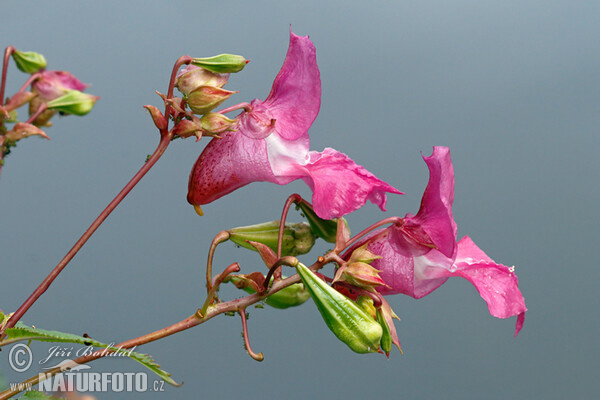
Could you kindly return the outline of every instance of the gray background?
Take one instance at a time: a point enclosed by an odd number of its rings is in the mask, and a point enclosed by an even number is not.
[[[323,85],[322,110],[311,130],[311,149],[320,150],[331,145],[408,194],[390,197],[386,215],[370,204],[348,218],[355,233],[381,217],[416,212],[429,173],[419,153],[430,154],[433,145],[451,146],[456,176],[455,216],[461,236],[467,234],[497,262],[515,266],[529,311],[522,334],[513,339],[514,320],[493,319],[471,284],[455,278],[419,302],[401,295],[388,298],[402,320],[397,326],[405,355],[394,352],[389,361],[380,355],[355,355],[329,333],[312,304],[284,312],[272,309],[252,310],[249,324],[253,348],[266,354],[263,364],[251,360],[243,350],[239,318],[219,317],[200,327],[143,347],[184,386],[169,389],[161,398],[242,398],[363,397],[503,399],[507,398],[586,399],[598,396],[598,248],[600,60],[598,1],[433,1],[343,2],[60,1],[54,2],[2,1],[0,44],[44,53],[51,69],[67,69],[92,86],[88,91],[103,97],[89,116],[55,119],[50,141],[31,139],[20,143],[6,161],[0,183],[0,221],[1,309],[15,310],[154,149],[159,137],[142,104],[162,105],[153,90],[165,91],[172,65],[179,55],[206,56],[226,52],[242,54],[253,61],[227,87],[242,92],[227,104],[265,97],[286,53],[290,23],[296,34],[310,35],[316,46]],[[206,216],[199,218],[185,200],[189,170],[207,141],[175,141],[161,160],[102,227],[26,317],[25,322],[50,329],[89,334],[101,340],[119,342],[174,323],[190,315],[204,300],[204,262],[211,237],[221,229],[278,218],[285,197],[294,192],[311,195],[302,181],[282,186],[256,182],[204,208]],[[264,268],[256,255],[225,244],[217,253],[217,269],[239,260],[245,272]],[[92,364],[94,371],[141,371],[133,361],[100,360]],[[25,77],[10,65],[8,94],[19,88]],[[10,382],[30,376],[7,371],[6,352],[0,353],[1,365]],[[321,244],[304,261],[308,263],[328,247]],[[130,394],[130,398],[160,398],[155,393]],[[99,399],[122,398],[125,394],[101,393]],[[240,293],[227,289],[222,296],[232,299]],[[35,347],[37,356],[45,354],[48,345]]]

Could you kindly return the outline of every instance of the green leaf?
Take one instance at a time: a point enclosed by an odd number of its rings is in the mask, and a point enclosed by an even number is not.
[[[46,393],[35,390],[29,390],[31,391],[26,391],[24,395],[19,398],[20,399],[35,400],[58,400],[65,399],[61,397],[57,397]]]
[[[165,381],[174,386],[181,386],[171,378],[171,374],[161,369],[159,365],[149,355],[135,352],[125,349],[120,349],[114,346],[97,341],[93,339],[73,334],[47,330],[30,327],[20,322],[14,328],[6,329],[7,338],[3,342],[13,342],[23,340],[31,340],[47,342],[59,342],[76,343],[94,346],[95,347],[105,348],[116,351],[116,353],[123,354],[130,358],[140,363],[152,371]],[[0,345],[9,344],[0,342]]]

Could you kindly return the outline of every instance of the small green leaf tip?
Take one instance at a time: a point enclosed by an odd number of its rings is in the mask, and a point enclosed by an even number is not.
[[[47,63],[46,59],[42,54],[34,52],[22,52],[15,50],[12,55],[18,69],[26,73],[33,74],[46,67]]]
[[[378,351],[383,333],[381,325],[370,315],[362,309],[355,303],[330,286],[305,266],[300,263],[295,267],[301,279],[311,296],[326,324],[336,337],[344,343],[352,350],[357,353],[369,353]]]
[[[192,64],[216,73],[235,73],[241,71],[249,61],[242,56],[229,54],[221,54],[216,56],[205,58],[195,58],[192,60]]]
[[[337,223],[338,225],[337,219],[327,220],[321,218],[316,214],[311,206],[303,201],[297,204],[310,225],[312,230],[317,236],[330,243],[336,243]],[[347,227],[348,225],[346,219],[342,218]]]
[[[95,103],[99,98],[99,97],[83,93],[77,90],[69,90],[66,94],[47,103],[47,108],[56,110],[75,115],[81,116],[85,115],[91,111]]]

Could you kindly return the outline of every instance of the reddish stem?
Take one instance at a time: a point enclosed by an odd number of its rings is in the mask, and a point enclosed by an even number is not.
[[[1,82],[0,85],[0,106],[3,106],[5,101],[4,94],[5,96],[5,91],[7,71],[9,59],[15,50],[14,46],[8,46],[5,50],[3,62]]]
[[[22,92],[33,82],[41,77],[41,74],[39,73],[35,73],[30,76],[22,86],[18,92],[16,93],[20,93]]]
[[[285,265],[295,267],[298,265],[298,261],[296,257],[290,256],[284,256],[286,257],[279,258],[275,264],[270,268],[264,282],[263,292],[267,290],[269,286],[270,281],[275,272],[280,266]]]
[[[206,314],[197,313],[179,322],[172,325],[142,336],[114,345],[115,348],[128,349],[143,345],[191,328],[201,324],[209,320],[218,315],[229,312],[237,312],[249,306],[265,299],[267,295],[256,293],[245,297],[217,304],[207,310]],[[45,374],[39,374],[22,382],[22,385],[18,385],[13,389],[8,389],[0,394],[0,400],[5,400],[24,390],[26,386],[32,387],[40,382],[40,375],[47,379],[59,373],[63,372],[59,366],[45,372]],[[269,294],[272,294],[284,288],[292,285],[301,281],[300,276],[296,275],[274,283]],[[74,360],[78,364],[84,364],[99,358],[109,355],[113,351],[102,351],[92,355],[80,357]],[[325,257],[319,257],[319,260],[309,268],[314,272],[321,268],[324,262],[328,260],[327,254]]]
[[[161,132],[161,139],[157,148],[150,158],[94,221],[66,255],[29,297],[17,310],[7,322],[1,332],[2,336],[5,330],[14,326],[37,300],[49,287],[56,278],[68,264],[101,224],[111,213],[160,158],[168,146],[172,138],[172,132]]]
[[[46,103],[42,103],[37,109],[34,114],[31,115],[26,122],[27,123],[31,123],[40,115],[45,111],[47,110],[47,105]]]
[[[390,217],[382,220],[366,228],[358,234],[353,237],[345,244],[345,248],[348,248],[358,240],[367,234],[380,227],[387,224],[402,224],[404,219],[394,216],[396,217]],[[340,251],[344,249],[340,249]]]
[[[262,352],[257,354],[252,349],[249,340],[247,325],[246,308],[240,308],[238,312],[241,318],[242,324],[245,347],[249,355],[255,360],[261,362],[265,359]]]
[[[214,237],[211,243],[209,250],[206,269],[206,279],[207,293],[211,293],[210,292],[213,286],[212,283],[212,264],[214,256],[214,253],[216,249],[217,245],[228,240],[230,236],[229,232],[225,231],[221,231]]]

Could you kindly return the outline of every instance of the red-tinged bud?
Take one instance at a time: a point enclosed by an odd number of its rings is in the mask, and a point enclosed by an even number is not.
[[[214,134],[219,134],[224,132],[234,130],[232,128],[236,121],[228,118],[222,114],[216,113],[209,113],[202,116],[201,121],[202,129],[207,132]]]
[[[194,65],[190,65],[181,70],[177,76],[176,86],[180,92],[187,96],[190,93],[201,86],[211,86],[219,88],[222,88],[228,81],[229,74],[221,74],[212,72]]]
[[[7,111],[11,111],[19,108],[25,104],[31,101],[38,94],[30,92],[19,92],[10,98],[6,103],[4,107]]]
[[[232,91],[210,86],[200,86],[189,94],[186,98],[188,105],[194,114],[206,114],[218,106],[233,94],[239,92]]]
[[[160,130],[166,130],[168,126],[168,122],[167,120],[159,109],[154,106],[150,105],[147,105],[143,106],[150,114],[156,127]]]
[[[360,262],[369,264],[377,259],[381,259],[382,257],[371,252],[367,248],[369,244],[365,244],[357,248],[353,251],[348,261],[348,263]]]
[[[44,138],[49,139],[45,132],[32,124],[19,122],[15,124],[12,130],[6,132],[5,137],[8,141],[16,142],[24,138],[31,136],[40,136]]]
[[[354,262],[341,267],[337,272],[333,282],[345,282],[358,287],[367,289],[371,289],[377,286],[387,286],[383,280],[379,276],[379,270],[377,270],[368,264],[360,262]]]
[[[186,138],[192,136],[196,136],[199,140],[203,134],[201,125],[199,121],[195,121],[183,119],[174,126],[173,131],[174,135],[179,137]]]

